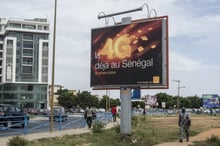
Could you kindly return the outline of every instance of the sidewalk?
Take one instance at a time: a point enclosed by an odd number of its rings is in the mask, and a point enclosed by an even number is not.
[[[88,133],[92,131],[86,127],[84,128],[72,129],[60,131],[53,131],[51,134],[50,131],[46,132],[38,133],[29,134],[25,135],[21,135],[21,137],[23,137],[28,140],[30,141],[39,139],[44,138],[57,137],[61,137],[65,135],[74,135]],[[0,138],[0,142],[1,146],[7,146],[7,144],[8,140],[16,136],[9,136],[7,137],[2,137]],[[109,129],[117,125],[117,123],[113,123],[112,122],[108,123],[105,127],[105,129]]]

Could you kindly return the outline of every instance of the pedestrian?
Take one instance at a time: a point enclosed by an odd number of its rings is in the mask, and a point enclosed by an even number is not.
[[[179,120],[178,122],[180,130],[179,141],[182,142],[183,142],[184,137],[186,137],[186,141],[189,141],[189,128],[191,125],[191,120],[189,114],[188,115],[185,111],[185,108],[182,108],[182,110],[180,114],[179,115]]]
[[[111,109],[112,116],[113,118],[113,122],[116,122],[117,110],[117,109],[114,105]]]
[[[91,107],[89,107],[91,106],[87,107],[84,114],[84,119],[85,117],[89,130],[91,128],[92,124],[92,118],[93,116]]]

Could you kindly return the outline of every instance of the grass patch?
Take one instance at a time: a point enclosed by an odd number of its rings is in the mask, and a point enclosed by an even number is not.
[[[195,143],[189,146],[220,146],[220,138],[214,135],[212,135],[211,138],[206,138],[208,139],[204,141],[200,141],[194,142]]]
[[[94,132],[86,134],[78,135],[68,135],[61,137],[42,139],[28,142],[28,146],[129,146],[152,146],[160,143],[174,141],[178,140],[179,133],[178,122],[178,115],[172,116],[138,116],[132,117],[131,124],[132,131],[131,135],[120,135],[120,124],[111,129],[107,130],[102,129],[98,123],[97,128],[99,132]],[[190,136],[197,135],[197,134],[212,128],[218,128],[219,124],[220,116],[200,115],[191,115],[192,123],[190,132]],[[209,140],[209,142],[218,141],[215,137]],[[196,146],[198,145],[193,145]]]

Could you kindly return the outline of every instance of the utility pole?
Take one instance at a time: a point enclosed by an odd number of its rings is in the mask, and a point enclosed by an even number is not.
[[[177,90],[178,88],[177,99],[177,109],[181,108],[180,107],[180,90],[181,88],[185,88],[185,86],[180,86],[180,80],[173,80],[173,81],[178,83]]]
[[[53,37],[53,49],[52,64],[52,76],[51,91],[50,108],[51,111],[50,112],[51,119],[50,124],[50,132],[54,131],[53,130],[53,113],[54,97],[54,82],[55,74],[54,76],[55,72],[54,74],[55,70],[55,50],[56,34],[56,16],[57,4],[57,0],[55,0],[55,4],[54,15],[54,28],[53,32],[54,30],[53,34],[54,32]]]

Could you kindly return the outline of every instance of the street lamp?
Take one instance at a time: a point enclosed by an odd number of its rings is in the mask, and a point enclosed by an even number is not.
[[[180,98],[179,100],[180,96],[180,90],[181,88],[185,88],[185,86],[180,86],[180,80],[171,80],[178,83],[178,88],[177,86],[178,91],[177,98],[177,109],[181,108],[180,107]]]

